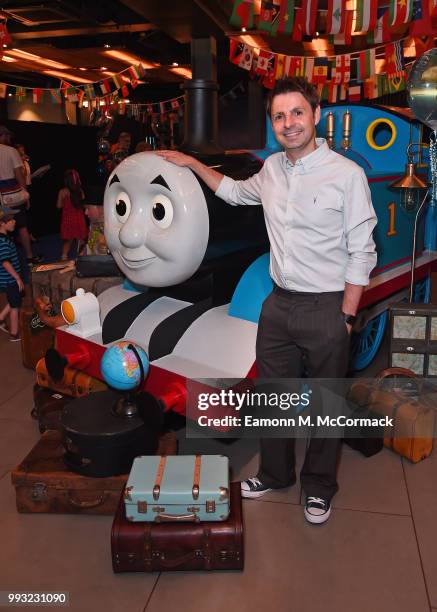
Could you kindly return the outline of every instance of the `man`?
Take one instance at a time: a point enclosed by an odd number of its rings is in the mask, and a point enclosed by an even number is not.
[[[263,205],[270,246],[270,274],[274,283],[273,291],[264,302],[259,322],[256,351],[258,378],[297,378],[301,376],[303,358],[309,378],[341,378],[346,375],[350,334],[362,293],[377,259],[372,234],[376,219],[366,178],[362,169],[353,162],[330,150],[325,140],[315,138],[315,128],[320,119],[320,107],[316,89],[303,78],[279,80],[270,94],[267,107],[275,136],[285,151],[269,156],[259,173],[244,181],[233,181],[189,156],[173,151],[158,152],[167,160],[192,169],[220,198],[233,205]],[[311,523],[323,523],[330,517],[331,499],[338,489],[336,473],[340,439],[323,439],[312,437],[301,473],[301,484],[307,495],[304,516]],[[281,440],[273,438],[260,440],[261,454],[258,474],[242,483],[242,497],[258,498],[275,489],[292,485],[295,481],[294,439]]]
[[[26,188],[26,174],[22,159],[17,150],[10,145],[11,132],[6,126],[0,126],[0,191],[5,191],[22,188],[23,192],[22,201],[15,204],[8,204],[9,206],[17,208],[17,214],[15,215],[16,229],[23,247],[29,264],[36,263],[41,259],[33,256],[30,238],[27,226],[27,216],[26,211],[29,207],[29,195]]]

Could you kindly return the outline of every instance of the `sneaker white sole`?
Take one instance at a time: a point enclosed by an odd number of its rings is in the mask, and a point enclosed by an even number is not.
[[[305,518],[309,523],[314,524],[321,524],[325,522],[329,519],[331,512],[331,506],[328,511],[325,513],[321,515],[315,515],[308,512],[306,508],[304,508],[304,514]]]
[[[243,498],[252,499],[260,498],[261,497],[272,491],[272,489],[267,489],[263,491],[257,492],[248,491],[241,489],[241,495]]]

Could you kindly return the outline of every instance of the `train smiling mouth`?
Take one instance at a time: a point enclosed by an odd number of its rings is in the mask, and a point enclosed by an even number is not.
[[[120,254],[120,257],[125,265],[130,268],[140,268],[149,263],[156,258],[155,256],[147,258],[140,260],[134,260],[128,259],[124,257]]]

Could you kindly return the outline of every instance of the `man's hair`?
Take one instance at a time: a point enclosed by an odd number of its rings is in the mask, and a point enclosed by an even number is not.
[[[288,78],[277,80],[273,89],[269,93],[266,105],[267,113],[271,115],[272,104],[274,97],[283,94],[296,92],[301,94],[309,103],[314,113],[320,103],[320,99],[316,87],[312,84],[308,82],[306,78],[302,77],[288,77]]]

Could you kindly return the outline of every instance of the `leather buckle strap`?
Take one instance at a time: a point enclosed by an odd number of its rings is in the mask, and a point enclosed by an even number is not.
[[[166,461],[167,457],[162,455],[159,462],[154,485],[153,490],[153,497],[156,502],[159,498],[160,492],[160,488],[165,468]]]
[[[192,496],[194,500],[197,500],[199,496],[200,471],[201,467],[201,455],[196,455],[195,457],[194,470],[193,483],[192,492]]]

